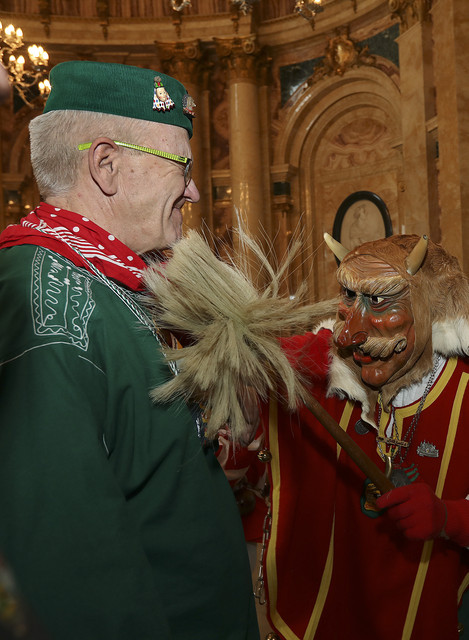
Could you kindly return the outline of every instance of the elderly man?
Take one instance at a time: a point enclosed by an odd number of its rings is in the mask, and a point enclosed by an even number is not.
[[[283,340],[292,362],[311,380],[311,390],[346,432],[384,472],[385,468],[396,488],[382,496],[306,408],[291,416],[278,401],[272,401],[265,419],[271,456],[272,523],[266,561],[266,583],[269,599],[269,614],[278,636],[287,640],[345,638],[349,640],[454,639],[458,637],[457,605],[469,581],[467,549],[469,545],[469,471],[468,463],[469,375],[469,283],[456,261],[438,245],[415,236],[396,236],[363,245],[350,252],[334,246],[341,263],[337,274],[343,293],[332,332],[327,329]]]
[[[0,487],[0,547],[16,577],[22,595],[51,637],[61,640],[254,640],[258,638],[248,562],[235,502],[210,443],[204,441],[204,427],[196,409],[179,402],[154,406],[148,392],[178,370],[162,356],[161,345],[172,338],[154,328],[141,304],[145,253],[164,250],[180,239],[183,205],[200,199],[191,175],[192,161],[190,143],[194,103],[179,82],[159,72],[123,65],[73,61],[57,65],[51,72],[52,91],[43,113],[30,124],[32,164],[43,202],[18,225],[9,227],[0,238]]]

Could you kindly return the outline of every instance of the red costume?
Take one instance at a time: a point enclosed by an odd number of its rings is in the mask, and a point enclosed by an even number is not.
[[[424,541],[408,541],[391,520],[367,505],[364,475],[311,414],[305,408],[293,415],[285,411],[282,404],[272,400],[265,418],[271,454],[272,506],[272,527],[266,562],[269,614],[273,625],[286,640],[332,638],[393,640],[400,638],[449,640],[458,637],[456,592],[461,595],[469,581],[468,550],[442,538]],[[404,465],[415,482],[423,481],[432,487],[437,495],[446,499],[464,498],[469,491],[469,468],[467,464],[469,400],[465,393],[469,377],[469,360],[450,358],[427,395]],[[324,330],[315,335],[310,334],[285,341],[284,346],[295,361],[312,374],[312,390],[321,403],[368,455],[384,470],[373,427],[362,436],[353,428],[362,413],[359,404],[327,396],[327,371],[331,332]],[[418,402],[394,411],[400,433],[405,433],[417,409]],[[419,456],[416,450],[423,441],[435,445],[429,450],[438,457]],[[391,415],[382,411],[380,433]],[[378,423],[377,407],[374,420]]]

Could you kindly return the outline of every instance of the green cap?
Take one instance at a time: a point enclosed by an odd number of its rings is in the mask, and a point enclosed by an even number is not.
[[[81,110],[105,113],[178,126],[186,129],[191,137],[195,103],[181,83],[175,79],[162,73],[129,65],[88,61],[67,61],[54,66],[50,73],[51,91],[44,109],[44,113],[56,110]]]

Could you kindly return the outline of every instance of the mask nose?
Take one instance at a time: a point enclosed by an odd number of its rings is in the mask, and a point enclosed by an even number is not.
[[[346,313],[340,315],[345,315],[344,325],[336,340],[336,344],[341,348],[345,348],[355,346],[362,344],[367,340],[368,336],[367,332],[363,328],[363,315],[356,309],[351,309]]]

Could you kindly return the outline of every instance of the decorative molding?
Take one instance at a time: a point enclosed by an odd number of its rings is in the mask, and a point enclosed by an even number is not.
[[[291,182],[298,174],[298,168],[292,165],[288,164],[281,164],[279,165],[273,165],[270,170],[272,182]]]
[[[289,217],[293,213],[294,209],[294,203],[293,198],[288,195],[272,195],[272,210],[275,215],[281,218],[283,216]]]
[[[405,31],[416,23],[422,23],[427,21],[431,21],[431,15],[430,11],[432,6],[432,0],[388,0],[388,5],[391,12],[391,17],[399,19],[402,31]]]
[[[341,76],[350,69],[362,66],[374,66],[376,63],[376,56],[369,54],[369,46],[361,47],[349,34],[349,26],[337,29],[334,37],[330,38],[325,49],[325,57],[322,65],[318,66],[308,81],[310,85],[324,77],[337,75]]]

